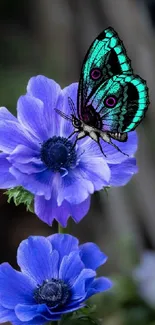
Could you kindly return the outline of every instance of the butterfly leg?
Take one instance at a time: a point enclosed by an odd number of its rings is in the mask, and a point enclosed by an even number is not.
[[[106,157],[107,157],[103,151],[100,141],[98,139],[98,142],[97,142],[101,151],[105,158]]]
[[[67,139],[66,137],[66,141],[64,142],[66,142],[77,132],[79,131],[74,130],[68,137]]]
[[[77,136],[74,143],[72,148],[75,148],[77,141],[85,137],[86,135],[87,134],[83,131],[81,131]],[[79,131],[74,131],[77,132]]]
[[[111,141],[111,138],[109,144],[110,144],[114,147],[120,152],[124,155],[128,156],[129,158],[129,155],[121,151],[121,149]]]
[[[105,157],[106,157],[105,153],[103,151],[100,141],[100,134],[94,131],[90,131],[89,134],[90,138],[95,141],[98,145],[100,149],[100,150]]]
[[[121,149],[111,141],[111,139],[110,135],[106,132],[100,132],[100,136],[102,140],[103,140],[107,143],[111,145],[117,149],[117,151],[121,152],[123,154],[129,157],[129,155],[121,151]]]

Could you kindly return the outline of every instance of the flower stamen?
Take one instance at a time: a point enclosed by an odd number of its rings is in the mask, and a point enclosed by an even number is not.
[[[67,284],[65,284],[63,280],[53,278],[49,280],[45,280],[42,285],[38,286],[34,293],[34,298],[38,304],[45,304],[49,307],[56,308],[65,305],[67,301],[68,302],[70,295],[70,293]]]
[[[41,159],[49,169],[50,169],[54,172],[59,172],[62,168],[67,170],[72,167],[76,166],[77,157],[76,152],[71,141],[69,140],[66,141],[66,138],[58,136],[53,136],[53,137],[49,139],[45,142],[42,144],[41,151]]]

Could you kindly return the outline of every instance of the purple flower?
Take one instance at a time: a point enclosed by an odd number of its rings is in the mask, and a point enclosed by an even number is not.
[[[126,184],[131,178],[133,174],[137,172],[136,161],[133,155],[137,148],[137,139],[136,132],[130,132],[128,141],[125,143],[114,141],[120,148],[124,152],[128,154],[130,158],[117,151],[115,148],[102,141],[102,148],[107,156],[106,160],[102,154],[97,144],[88,137],[78,141],[76,148],[72,148],[75,137],[65,141],[73,130],[72,123],[64,119],[55,112],[54,108],[57,108],[69,115],[71,114],[68,102],[68,96],[72,99],[76,108],[77,92],[78,83],[74,83],[62,90],[56,82],[43,76],[38,76],[30,79],[27,88],[27,94],[19,98],[17,105],[17,119],[4,107],[0,107],[0,149],[2,152],[0,155],[0,188],[11,188],[17,186],[22,186],[27,190],[34,194],[34,198],[35,212],[41,220],[51,225],[54,218],[63,226],[66,226],[69,215],[78,223],[85,216],[89,209],[90,203],[90,195],[95,191],[101,190],[104,186],[121,186]]]
[[[145,251],[141,257],[141,260],[139,265],[134,269],[132,274],[134,279],[137,284],[138,289],[139,293],[144,300],[152,307],[155,308],[155,252],[153,251],[148,251],[150,250],[146,251]]]
[[[74,237],[70,235],[56,234],[46,238],[41,236],[33,236],[23,241],[18,248],[17,257],[18,264],[22,272],[15,271],[7,262],[0,265],[0,322],[10,321],[13,325],[20,325],[24,324],[31,325],[39,325],[55,320],[59,320],[62,315],[76,310],[84,306],[84,301],[96,293],[102,292],[110,288],[112,284],[107,278],[103,277],[96,278],[96,273],[95,271],[98,267],[106,262],[107,258],[100,250],[96,244],[88,243],[78,246],[78,240]]]

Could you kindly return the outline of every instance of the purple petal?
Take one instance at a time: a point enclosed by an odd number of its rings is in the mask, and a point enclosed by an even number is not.
[[[44,222],[51,226],[54,219],[55,219],[63,226],[61,227],[66,227],[67,225],[68,218],[71,216],[74,220],[74,221],[78,223],[87,213],[89,209],[90,205],[90,196],[84,201],[81,203],[77,205],[73,205],[68,202],[64,200],[61,206],[58,207],[57,203],[55,198],[51,194],[51,198],[50,200],[46,200],[43,196],[35,196],[35,212],[40,219]]]
[[[53,80],[45,77],[41,75],[39,75],[35,77],[32,77],[29,81],[27,88],[28,95],[34,96],[35,97],[41,100],[44,104],[44,115],[49,136],[49,137],[53,135],[59,135],[59,131],[61,118],[55,111],[54,109],[57,108],[61,109],[61,107],[58,107],[58,100],[60,95],[61,97],[61,91],[62,93],[60,86]]]
[[[90,269],[83,269],[75,282],[72,288],[72,300],[80,299],[85,298],[86,294],[86,281],[87,281],[91,279],[93,280],[96,275],[96,272]]]
[[[14,325],[23,325],[23,323],[17,319],[17,315],[16,317],[14,310],[8,309],[9,308],[5,308],[1,306],[0,307],[0,323],[7,322],[9,322]],[[39,325],[38,322],[36,325]],[[28,323],[27,325],[29,325]],[[34,325],[36,324],[32,324]]]
[[[40,316],[41,314],[46,312],[46,305],[42,304],[41,306],[40,304],[34,305],[26,305],[18,304],[15,308],[15,312],[17,316],[21,321],[26,322],[32,320],[39,315]],[[43,320],[42,321],[44,324]]]
[[[39,173],[47,169],[47,168],[43,163],[40,158],[40,153],[37,151],[22,145],[18,145],[15,150],[11,153],[8,159],[12,164],[13,166],[23,173],[30,174],[35,173]]]
[[[55,315],[59,315],[60,317],[64,314],[66,314],[72,312],[85,306],[86,305],[77,302],[73,307],[71,306],[67,307],[69,306],[67,304],[66,308],[62,308],[62,310],[57,312],[54,311],[53,314],[51,311],[51,314]]]
[[[134,158],[130,158],[120,164],[113,164],[109,165],[109,166],[111,170],[111,177],[109,183],[110,186],[122,186],[128,183],[131,178],[134,174],[138,172],[138,168],[136,165],[136,159]]]
[[[70,203],[70,209],[71,207],[70,214],[71,216],[76,223],[80,222],[83,217],[88,213],[90,206],[90,202],[91,198],[89,195],[88,198],[84,201],[79,204],[75,205],[71,205]]]
[[[60,318],[59,319],[61,318],[62,314],[65,314],[70,313],[79,309],[80,308],[82,308],[86,305],[82,304],[76,303],[78,304],[74,305],[75,306],[71,308],[70,306],[68,309],[68,305],[65,310],[65,307],[62,311],[54,312],[53,311],[53,315],[59,315]]]
[[[52,247],[50,243],[46,238],[39,236],[32,236],[34,237],[30,237],[26,240],[22,241],[22,242],[19,246],[17,256],[17,261],[23,273],[27,275],[32,278],[38,284],[42,284],[42,283],[45,279],[49,279],[55,276],[57,277],[58,273],[58,263],[59,257],[57,252],[55,251],[52,252]]]
[[[14,310],[3,308],[1,305],[0,308],[0,321],[1,323],[5,322],[9,322],[14,325],[42,325],[48,322],[42,317],[38,317],[34,319],[29,322],[23,322],[18,319],[16,315]],[[23,306],[27,306],[28,309],[29,305],[21,305]],[[16,307],[15,308],[16,310]]]
[[[38,144],[34,142],[32,138],[27,134],[29,133],[24,133],[22,127],[18,123],[11,121],[0,121],[0,150],[4,151],[6,153],[10,153],[15,149],[18,144],[22,144],[29,147],[36,149],[38,148]]]
[[[30,175],[36,173],[40,173],[48,169],[47,168],[42,162],[41,162],[37,160],[39,159],[36,159],[36,161],[25,164],[16,163],[16,162],[12,164],[13,166],[14,167],[20,171],[20,172]]]
[[[11,321],[13,318],[13,321],[16,317],[15,314],[13,310],[9,310],[5,308],[2,306],[0,306],[0,323],[7,322],[7,321]]]
[[[23,173],[28,174],[39,173],[45,170],[47,170],[47,168],[43,163],[40,158],[40,153],[38,150],[34,150],[25,146],[21,145],[18,145],[13,151],[8,158],[8,161],[12,163],[13,167],[14,167]]]
[[[129,156],[133,156],[135,153],[137,149],[138,145],[138,143],[136,131],[134,131],[128,133],[128,138],[127,142],[120,142],[113,139],[112,138],[112,142],[116,144],[122,152],[123,152],[129,155]],[[107,163],[114,164],[120,163],[127,159],[127,156],[126,156],[120,152],[111,145],[103,141],[100,143],[102,144],[102,148],[107,157],[106,159]]]
[[[9,313],[8,309],[4,308],[5,307],[0,306],[0,321],[1,323],[6,322],[7,322],[9,317]],[[13,314],[14,314],[13,310],[12,313]]]
[[[7,108],[3,107],[0,107],[0,120],[5,121],[3,120],[7,121],[11,121],[18,122],[16,117],[9,112]]]
[[[59,278],[61,279],[70,286],[72,286],[83,269],[84,267],[84,265],[81,260],[79,256],[79,252],[78,251],[74,251],[70,253],[69,256],[64,256],[60,266],[59,274]]]
[[[58,195],[57,202],[59,206],[62,204],[63,200],[69,201],[70,203],[74,205],[79,204],[84,201],[88,198],[89,194],[92,194],[94,191],[94,186],[91,181],[91,179],[87,180],[89,179],[84,178],[84,174],[82,170],[78,167],[73,170],[70,170],[68,174],[66,176],[62,178],[62,184],[59,190]]]
[[[9,157],[9,161],[14,162],[21,163],[25,163],[32,162],[34,157],[37,158],[35,157],[39,158],[40,154],[40,150],[35,150],[30,148],[23,145],[18,145],[13,151],[10,155]]]
[[[17,320],[10,322],[14,325],[46,325],[47,321],[46,318],[45,318],[41,316],[39,316],[27,322],[20,321],[17,317],[16,315],[16,318]],[[27,306],[25,305],[24,305],[22,306]]]
[[[24,322],[24,325],[28,324],[28,325],[32,324],[33,325],[37,325],[37,323],[35,323],[35,319],[39,319],[40,321],[42,320],[42,324],[44,324],[46,319],[46,324],[47,322],[47,320],[52,320],[52,321],[61,319],[62,314],[66,314],[66,313],[74,311],[82,307],[82,305],[80,306],[79,304],[75,306],[77,307],[72,308],[68,308],[55,312],[57,311],[52,312],[46,305],[35,305],[31,306],[23,305],[18,305],[15,309],[16,313],[18,316],[18,318],[27,322]],[[27,320],[32,320],[29,322],[25,321]],[[38,325],[41,324],[41,322],[38,322]]]
[[[60,110],[64,112],[67,116],[71,117],[71,113],[72,115],[73,113],[69,105],[69,101],[68,98],[70,97],[72,100],[75,106],[75,112],[77,112],[77,95],[78,83],[74,83],[66,87],[62,90],[62,104],[60,99],[58,103],[60,107],[60,108],[58,107]],[[73,132],[74,128],[71,121],[67,121],[63,118],[61,118],[60,131],[60,135],[66,137],[67,137]],[[75,137],[72,137],[72,141],[74,138]]]
[[[87,299],[93,295],[104,291],[110,289],[112,286],[112,282],[108,279],[104,277],[99,277],[101,278],[95,279],[91,285],[90,289],[88,291],[87,295]]]
[[[41,172],[35,173],[29,175],[21,172],[16,168],[15,167],[11,167],[10,169],[10,173],[17,179],[21,186],[22,186],[26,189],[32,193],[36,195],[44,195],[47,200],[50,199],[51,195],[51,186],[53,178],[53,174],[50,170],[46,170]]]
[[[152,277],[154,277],[155,261],[155,252],[150,250],[145,250],[142,255],[140,261],[139,265],[132,271],[133,277],[134,275],[134,280],[135,280],[141,283],[143,282],[144,284],[149,278],[152,283]]]
[[[68,311],[70,308],[75,308],[77,306],[80,308],[85,306],[85,304],[81,304],[85,301],[85,294],[81,297],[83,298],[73,300],[71,300],[71,302],[67,304]],[[73,299],[73,295],[72,298]]]
[[[0,153],[0,188],[3,189],[11,188],[16,186],[19,185],[19,184],[15,178],[9,171],[9,169],[11,165],[7,159],[8,154]]]
[[[95,270],[100,266],[106,262],[107,258],[107,256],[103,253],[102,253],[97,245],[93,243],[86,243],[82,245],[81,244],[79,248],[80,252],[80,255],[81,259],[85,266],[85,268],[89,268]]]
[[[95,152],[92,156],[88,153],[81,155],[81,160],[79,164],[79,168],[80,167],[83,174],[84,179],[92,180],[91,181],[94,186],[94,190],[96,191],[101,190],[104,186],[108,185],[110,178],[111,174],[110,169],[106,161],[103,156],[102,154],[102,157],[95,156]]]
[[[51,243],[53,249],[58,251],[59,253],[59,264],[60,264],[64,256],[68,256],[72,251],[77,251],[78,249],[78,243],[79,243],[78,239],[70,235],[66,234],[55,234],[48,237],[47,238]]]
[[[35,288],[35,284],[25,275],[20,272],[16,271],[7,263],[3,263],[0,267],[0,303],[5,307],[13,309],[18,303],[22,303],[31,304],[34,302],[33,296],[33,292]]]
[[[91,157],[99,157],[105,159],[102,153],[98,144],[88,136],[87,136],[82,139],[80,139],[77,143],[78,150],[80,147],[80,151],[83,151],[87,158],[88,155],[89,159]],[[81,157],[82,160],[83,156],[83,154]]]
[[[18,119],[21,124],[25,128],[33,135],[42,141],[46,141],[48,138],[48,131],[47,131],[45,115],[44,105],[42,101],[36,98],[31,96],[26,95],[20,97],[17,104],[17,113]]]

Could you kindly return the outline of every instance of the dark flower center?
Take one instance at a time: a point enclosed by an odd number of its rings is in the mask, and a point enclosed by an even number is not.
[[[53,279],[44,281],[42,285],[38,286],[34,293],[34,297],[37,303],[40,304],[45,304],[49,307],[57,308],[58,307],[65,305],[68,300],[69,300],[70,294],[67,284],[64,283],[64,281],[57,279],[51,278]]]
[[[63,137],[58,136],[54,136],[42,144],[41,151],[41,159],[50,170],[51,168],[53,172],[58,171],[62,168],[68,169],[76,163],[77,156],[74,148],[72,142]]]

